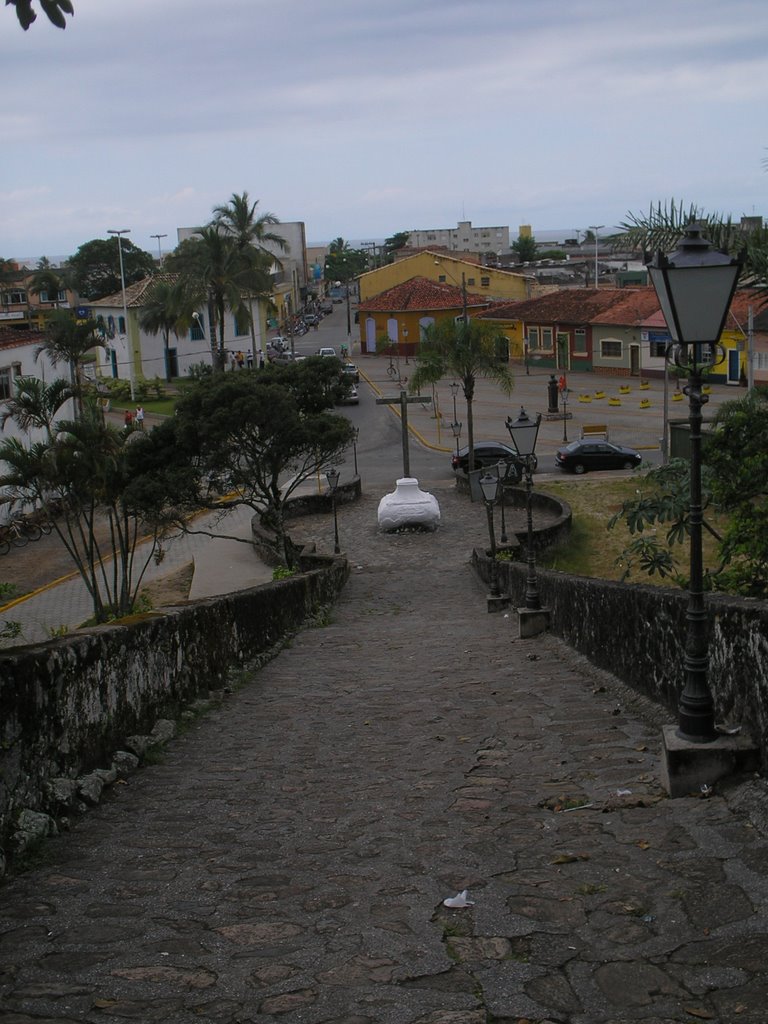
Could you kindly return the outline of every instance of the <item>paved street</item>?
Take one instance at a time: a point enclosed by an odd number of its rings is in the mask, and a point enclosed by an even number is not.
[[[737,808],[760,809],[755,783],[704,799],[665,800],[658,787],[659,714],[551,637],[519,642],[511,618],[486,613],[484,590],[467,562],[473,544],[484,544],[484,518],[449,485],[434,490],[442,510],[442,528],[434,534],[381,535],[376,531],[376,497],[340,509],[340,532],[353,574],[327,625],[308,630],[169,747],[161,763],[146,766],[47,848],[44,863],[0,889],[0,1020],[5,1024],[139,1021],[316,1024],[478,1024],[524,1020],[595,1024],[704,1020],[764,1023],[768,984],[768,837]],[[325,515],[297,523],[296,534],[309,540],[329,533]],[[449,910],[442,903],[466,888],[473,905]]]

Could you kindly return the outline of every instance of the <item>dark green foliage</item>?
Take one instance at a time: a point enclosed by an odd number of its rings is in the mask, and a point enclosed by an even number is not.
[[[207,486],[201,500],[213,506],[224,493],[230,504],[245,504],[259,514],[264,524],[274,531],[289,567],[293,559],[283,526],[283,505],[301,483],[341,460],[352,439],[352,425],[346,418],[329,411],[340,389],[338,360],[316,358],[298,364],[216,375],[193,383],[177,404],[175,417],[167,425],[175,437],[177,463],[187,460],[196,465]]]
[[[120,264],[117,237],[108,239],[95,239],[81,245],[75,254],[68,259],[66,267],[75,288],[84,299],[98,299],[121,292]],[[123,267],[126,286],[151,275],[155,269],[155,260],[150,254],[136,246],[128,238],[122,238]]]
[[[702,494],[703,526],[718,543],[719,564],[705,571],[705,585],[709,588],[750,596],[765,597],[768,593],[768,390],[758,387],[742,399],[723,404],[714,419],[713,429],[703,437]],[[684,460],[674,460],[646,474],[644,490],[634,499],[625,502],[608,523],[609,530],[622,520],[635,538],[619,558],[625,566],[625,579],[636,566],[650,575],[657,573],[686,587],[688,578],[679,570],[673,553],[689,536],[689,463]],[[715,511],[724,519],[725,524],[719,532],[706,517],[707,509]],[[656,527],[664,527],[663,534],[656,534]]]
[[[44,13],[52,24],[62,29],[66,28],[66,14],[74,16],[74,10],[71,0],[40,0],[40,5]],[[22,28],[26,31],[37,18],[37,14],[34,10],[32,0],[6,0],[6,4],[15,6],[18,20]]]

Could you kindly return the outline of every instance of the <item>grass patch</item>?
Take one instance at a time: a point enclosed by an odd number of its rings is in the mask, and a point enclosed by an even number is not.
[[[591,480],[582,477],[567,478],[560,481],[547,481],[542,489],[556,497],[561,498],[571,506],[573,516],[571,534],[561,542],[543,551],[536,558],[542,567],[578,575],[611,580],[621,580],[624,570],[623,565],[617,563],[624,548],[639,535],[630,533],[625,524],[619,523],[611,530],[606,529],[608,522],[625,501],[635,498],[644,488],[644,473],[637,473],[628,478]],[[675,586],[674,581],[635,570],[628,581],[663,586]],[[689,562],[689,549],[687,543],[673,547],[673,552],[681,574],[687,578]],[[705,566],[714,566],[718,564],[715,541],[705,532],[703,541]],[[645,536],[652,536],[652,531],[646,531]],[[662,537],[666,532],[666,527],[662,527]]]
[[[148,413],[167,416],[173,415],[176,401],[176,397],[169,397],[163,399],[147,400],[143,403],[144,413]]]

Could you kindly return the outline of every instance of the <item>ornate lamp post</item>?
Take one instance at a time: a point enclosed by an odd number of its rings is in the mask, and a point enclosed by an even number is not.
[[[568,441],[567,432],[567,420],[568,418],[567,407],[569,395],[569,390],[566,386],[561,391],[561,398],[563,409],[563,442],[565,445]]]
[[[685,684],[680,699],[677,734],[689,742],[706,743],[715,739],[714,704],[707,680],[708,656],[707,628],[703,589],[701,458],[702,407],[708,400],[702,393],[702,371],[704,360],[718,344],[738,279],[742,260],[717,251],[702,235],[703,224],[690,223],[676,251],[667,256],[659,252],[646,264],[672,339],[670,353],[676,365],[687,373],[688,383],[684,389],[689,401],[690,465],[689,527],[690,531],[690,574],[685,657]]]
[[[541,418],[540,412],[533,421],[528,416],[522,407],[516,421],[507,416],[506,425],[511,437],[512,444],[524,468],[526,484],[527,546],[527,573],[525,597],[525,608],[533,612],[542,609],[538,589],[533,540],[533,529],[531,499],[533,470],[536,464],[535,449]]]
[[[496,547],[493,517],[493,506],[496,500],[499,486],[499,476],[487,471],[479,480],[479,484],[486,509],[489,533],[491,557],[489,579],[490,595],[491,599],[498,599],[500,595],[498,580],[498,567],[496,557]]]
[[[459,453],[459,441],[462,429],[462,423],[457,420],[457,395],[461,384],[455,381],[450,384],[450,389],[452,394],[453,406],[453,419],[451,427],[456,444],[456,452],[457,458]]]
[[[108,234],[116,236],[118,245],[119,261],[122,297],[123,316],[125,332],[125,341],[128,363],[129,380],[131,400],[135,402],[135,389],[133,359],[133,354],[130,343],[130,336],[128,320],[123,253],[122,246],[122,236],[129,233],[131,229],[108,229]]]
[[[354,466],[354,470],[355,476],[358,476],[357,448],[357,444],[359,437],[359,427],[353,428],[352,440],[353,448]]]
[[[501,530],[500,539],[502,544],[506,544],[508,540],[506,529],[505,514],[505,486],[514,467],[514,463],[508,460],[500,460],[496,468],[499,479],[501,517]]]
[[[326,476],[328,483],[331,496],[334,522],[334,554],[340,554],[340,550],[337,513],[336,494],[340,476],[339,471],[336,467],[333,467],[326,472]]]

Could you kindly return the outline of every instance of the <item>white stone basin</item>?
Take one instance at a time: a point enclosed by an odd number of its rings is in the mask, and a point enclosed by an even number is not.
[[[423,491],[419,488],[417,479],[408,477],[397,480],[395,491],[384,496],[378,505],[378,527],[385,531],[391,531],[410,526],[418,527],[422,529],[435,530],[440,523],[440,511],[438,501],[432,494]]]

